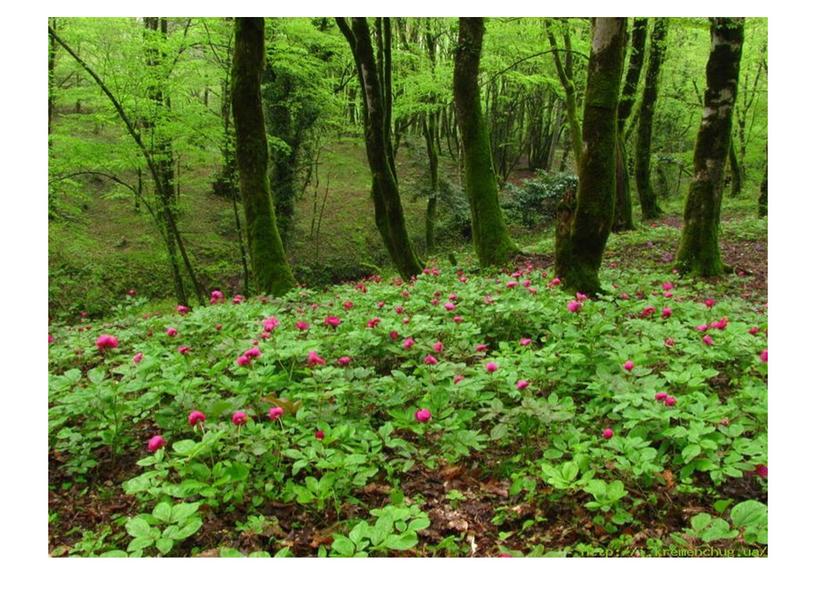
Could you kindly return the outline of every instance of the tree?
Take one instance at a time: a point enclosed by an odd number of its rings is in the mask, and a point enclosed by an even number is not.
[[[767,150],[767,143],[766,146],[766,155],[764,176],[760,186],[760,191],[758,201],[758,214],[761,218],[767,215],[768,199],[768,173]]]
[[[484,29],[484,18],[460,18],[458,44],[456,49],[453,84],[455,109],[461,135],[465,175],[465,189],[470,206],[473,243],[481,266],[502,265],[518,250],[511,239],[504,222],[498,200],[498,188],[495,175],[487,126],[482,113],[478,79]]]
[[[744,27],[744,18],[712,18],[710,27],[711,45],[706,70],[706,88],[704,98],[704,108],[694,151],[694,176],[686,199],[682,237],[676,259],[676,266],[681,272],[706,277],[717,276],[724,271],[719,248],[718,236],[725,164],[730,145],[733,112],[737,91]]]
[[[633,22],[629,62],[618,106],[618,125],[616,167],[616,189],[615,220],[612,230],[619,231],[634,229],[631,192],[628,168],[628,162],[624,136],[626,124],[634,105],[637,88],[642,70],[648,26],[648,18],[635,18]]]
[[[372,193],[375,211],[375,222],[392,261],[403,278],[408,279],[422,272],[422,265],[412,245],[407,232],[397,179],[392,138],[391,116],[392,98],[391,33],[390,18],[376,18],[378,48],[377,61],[375,58],[367,18],[352,18],[350,27],[345,18],[335,18],[338,26],[345,37],[352,52],[359,82],[363,95],[363,111],[366,151],[372,178]]]
[[[636,146],[636,183],[642,212],[643,220],[654,219],[661,214],[651,182],[650,170],[651,164],[652,128],[658,92],[658,85],[666,47],[665,42],[668,26],[668,18],[656,18],[652,31],[649,55],[645,78],[645,83],[638,122]]]
[[[274,295],[283,295],[296,284],[287,262],[271,202],[268,169],[268,149],[261,97],[261,82],[265,57],[264,18],[237,18],[235,24],[235,40],[232,70],[232,108],[236,138],[236,158],[238,169],[241,197],[246,218],[248,245],[254,283],[257,291]]]
[[[598,272],[614,216],[617,124],[617,106],[624,61],[626,24],[626,18],[594,18],[592,28],[592,44],[588,70],[582,129],[582,151],[578,172],[579,180],[576,209],[568,238],[556,252],[556,273],[567,287],[589,294],[597,294],[600,290]]]
[[[578,117],[578,107],[573,70],[574,65],[571,40],[568,25],[565,20],[558,22],[562,35],[564,47],[564,60],[562,61],[556,39],[549,21],[545,21],[545,27],[556,71],[564,90],[566,111],[570,133],[572,150],[574,155],[576,168],[579,166],[581,153],[581,126]]]

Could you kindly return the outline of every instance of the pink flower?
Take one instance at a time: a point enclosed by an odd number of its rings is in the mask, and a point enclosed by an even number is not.
[[[195,427],[199,422],[204,422],[206,418],[204,413],[198,410],[194,410],[188,414],[188,425]]]
[[[516,384],[516,388],[519,390],[523,390],[529,386],[529,381],[525,380],[518,380]]]
[[[769,362],[768,361],[768,349],[766,348],[761,351],[759,356],[761,361],[765,363]]]
[[[191,350],[192,349],[188,346],[184,345],[177,348],[178,352],[183,355],[187,355]]]
[[[475,350],[478,353],[480,353],[487,352],[489,348],[490,347],[486,344],[481,343],[476,345]]]
[[[216,331],[220,331],[223,327],[224,326],[220,323],[216,323],[215,326]]]
[[[768,467],[763,464],[759,464],[755,467],[755,471],[757,475],[764,479],[768,479]]]
[[[384,301],[380,301],[377,303],[377,307],[380,309],[382,309],[384,307],[385,303]]]
[[[707,308],[712,308],[716,303],[716,301],[710,298],[706,299],[705,299],[704,303]]]
[[[580,292],[576,292],[576,298],[579,302],[583,302],[588,299],[587,295]]]
[[[582,307],[581,303],[577,301],[573,300],[572,300],[568,302],[567,307],[568,311],[572,313],[576,313],[580,311]]]
[[[175,337],[178,333],[176,329],[172,327],[170,327],[166,329],[166,334],[171,337]]]
[[[271,336],[270,332],[265,331],[261,333],[261,338],[265,340],[269,339]]]
[[[453,311],[456,307],[456,305],[451,302],[446,302],[448,303],[445,303],[444,307],[448,312]]]
[[[403,348],[408,349],[410,349],[415,343],[414,339],[411,337],[409,337],[404,340],[402,344]]]
[[[673,338],[666,338],[664,341],[664,345],[667,347],[671,347],[675,345],[675,342]]]
[[[656,312],[656,308],[652,305],[648,305],[642,310],[641,315],[643,317],[649,317],[655,313]]]
[[[462,316],[458,315],[453,317],[453,322],[457,324],[461,323],[465,320],[464,319]]]
[[[506,287],[510,289],[517,287],[519,285],[518,281],[512,280],[508,282],[507,281]]]
[[[449,300],[453,302],[454,302],[459,299],[456,293],[450,293],[448,297]]]
[[[673,289],[674,287],[672,283],[667,281],[662,284],[662,288],[667,291]]]
[[[553,288],[551,287],[556,287],[560,285],[561,281],[558,277],[554,278],[548,282],[548,287]]]
[[[614,433],[612,429],[608,428],[607,428],[603,430],[602,434],[603,438],[608,440],[609,439],[613,437]]]
[[[635,366],[633,361],[632,360],[628,360],[623,364],[623,368],[628,372],[632,371],[634,367]]]
[[[261,353],[258,347],[254,346],[249,349],[245,351],[243,355],[251,359],[256,358],[261,356]]]
[[[667,318],[671,317],[672,313],[672,309],[668,307],[666,307],[662,309],[662,316],[663,318]]]
[[[251,362],[251,358],[246,355],[240,355],[236,360],[237,365],[242,367],[244,366],[248,366]]]
[[[326,325],[336,329],[341,323],[341,321],[338,317],[334,316],[328,316],[323,320]]]
[[[438,364],[438,360],[433,356],[429,354],[427,355],[426,355],[424,359],[424,363],[427,365],[434,365]]]
[[[244,295],[236,294],[233,298],[232,302],[234,303],[232,304],[238,304],[242,303],[245,299]]]
[[[748,333],[752,335],[756,335],[759,334],[760,330],[760,328],[756,326],[752,326],[748,331]]]
[[[49,345],[53,343],[54,341],[54,339],[52,335],[50,333],[48,336],[48,341]]]
[[[210,304],[215,304],[219,302],[224,300],[224,293],[218,290],[213,290],[210,295]]]
[[[345,310],[349,310],[353,308],[353,302],[349,300],[348,300],[343,303],[343,307]]]
[[[393,330],[389,332],[389,336],[392,341],[397,341],[399,337],[399,335],[397,331]]]
[[[493,373],[497,371],[498,369],[498,365],[494,362],[488,362],[485,366],[486,371],[489,373]]]
[[[663,293],[663,296],[666,298],[671,298],[673,297],[673,293],[671,291],[667,291]]]
[[[438,341],[434,343],[432,347],[434,352],[439,353],[443,351],[444,347],[443,343],[440,341]]]
[[[141,352],[137,352],[133,357],[132,362],[135,364],[139,364],[142,360],[144,356],[145,355]]]
[[[522,285],[526,288],[529,288],[531,285],[531,281],[528,279],[526,279],[522,281]]]
[[[136,290],[132,288],[127,291],[127,295],[131,297],[135,297],[137,294]]]
[[[114,336],[105,334],[98,337],[95,344],[100,351],[103,351],[107,349],[114,348],[118,347],[118,339]]]
[[[629,294],[625,292],[624,292],[620,294],[619,297],[622,300],[629,300],[630,298]]]
[[[245,412],[241,411],[237,411],[233,413],[231,420],[234,425],[239,426],[245,424],[247,420],[247,416]]]
[[[304,321],[297,321],[295,325],[297,329],[301,331],[305,331],[309,329],[310,326],[308,322]]]
[[[315,433],[315,438],[318,440],[323,440],[325,436],[324,432],[321,430],[317,430]]]
[[[166,445],[166,441],[163,436],[157,435],[152,437],[148,440],[147,447],[148,451],[152,453],[155,452]]]
[[[677,402],[676,398],[672,396],[667,396],[664,401],[667,406],[675,406]]]
[[[307,362],[309,366],[316,366],[320,365],[321,366],[326,364],[325,359],[319,356],[317,352],[311,350],[308,354]]]
[[[274,317],[269,317],[263,321],[263,328],[265,332],[272,332],[278,327],[280,323],[278,319]]]
[[[344,367],[349,365],[352,360],[352,358],[348,356],[342,356],[336,361],[339,365]]]
[[[185,305],[179,305],[175,308],[179,314],[184,315],[190,312],[190,307],[189,307]]]
[[[404,324],[406,324],[410,323],[410,318],[406,317],[402,320],[403,325]]]
[[[431,417],[431,413],[429,409],[425,408],[421,408],[415,412],[415,418],[418,422],[423,423],[429,421]]]
[[[284,412],[284,408],[277,406],[273,406],[268,409],[268,415],[269,419],[273,421],[277,420],[281,418]]]
[[[669,395],[665,392],[657,392],[654,397],[656,401],[665,401],[668,396]]]
[[[464,375],[460,374],[458,374],[454,376],[453,382],[454,384],[458,384],[459,383],[465,379]]]
[[[394,310],[398,314],[402,314],[404,311],[404,307],[401,305],[397,305]]]
[[[521,346],[525,346],[529,345],[532,341],[532,339],[528,338],[521,338],[520,341],[519,340]]]
[[[713,338],[709,335],[705,335],[702,339],[703,343],[711,347],[714,343]]]
[[[381,321],[382,320],[378,317],[371,318],[373,319],[368,320],[367,325],[368,328],[374,328],[378,326]]]
[[[708,330],[708,325],[706,324],[701,324],[697,326],[696,325],[695,329],[702,332]]]

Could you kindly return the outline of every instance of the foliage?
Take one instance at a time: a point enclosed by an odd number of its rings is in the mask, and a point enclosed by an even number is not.
[[[566,199],[574,198],[577,187],[577,177],[569,174],[539,171],[534,178],[523,180],[520,185],[508,184],[505,189],[502,206],[509,221],[531,228],[554,221],[558,204]]]

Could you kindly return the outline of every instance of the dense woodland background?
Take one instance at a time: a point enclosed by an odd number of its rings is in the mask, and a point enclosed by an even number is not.
[[[99,76],[171,178],[169,201],[186,257],[201,287],[250,294],[244,214],[237,185],[230,94],[234,39],[234,21],[220,18],[50,18],[49,27]],[[266,23],[266,62],[262,83],[273,200],[288,259],[298,282],[312,287],[388,270],[391,260],[375,225],[363,134],[364,108],[350,47],[332,18],[267,18]],[[142,297],[177,299],[167,264],[167,250],[153,184],[144,157],[98,82],[49,36],[49,305],[52,318],[76,317],[82,311],[96,316],[109,312],[128,289],[139,286]],[[558,202],[575,187],[576,168],[569,109],[581,121],[591,31],[589,19],[488,18],[478,77],[504,216],[514,237],[531,236],[552,224]],[[391,35],[393,148],[409,239],[420,255],[469,249],[470,215],[464,191],[462,144],[454,107],[452,81],[458,26],[457,19],[392,18]],[[622,128],[636,221],[640,221],[643,196],[635,163],[645,147],[647,182],[661,208],[676,209],[688,190],[694,145],[701,115],[710,37],[707,18],[641,19],[644,52],[641,74],[631,98],[631,116]],[[725,195],[756,201],[767,164],[767,19],[747,19]],[[183,273],[184,294],[193,303],[195,291],[189,276]],[[629,28],[628,65],[638,24]],[[649,117],[650,134],[642,148],[637,145]],[[565,89],[565,69],[574,87]]]

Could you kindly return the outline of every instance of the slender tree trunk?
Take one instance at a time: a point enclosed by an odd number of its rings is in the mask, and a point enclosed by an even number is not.
[[[658,93],[658,86],[662,64],[664,59],[666,46],[665,42],[668,26],[668,18],[656,18],[652,32],[650,49],[645,78],[645,83],[638,122],[635,160],[636,164],[636,181],[642,213],[644,220],[655,219],[662,213],[657,203],[657,199],[652,186],[650,174],[651,166],[651,149],[653,120]]]
[[[473,241],[481,266],[504,265],[518,250],[508,232],[499,206],[497,182],[493,166],[487,125],[482,114],[478,80],[479,67],[484,31],[484,18],[459,18],[458,45],[456,49],[454,72],[454,99],[457,118],[462,140],[465,175],[465,190],[470,204]]]
[[[555,67],[565,93],[565,104],[567,119],[570,131],[572,151],[575,159],[576,170],[579,166],[581,153],[581,128],[578,116],[578,106],[572,70],[571,41],[567,23],[560,24],[563,36],[564,47],[567,51],[565,55],[565,61],[562,62],[556,38],[549,24],[545,21],[547,34]]]
[[[556,252],[556,273],[567,287],[589,294],[596,294],[601,290],[598,273],[606,243],[614,218],[617,124],[617,105],[625,54],[626,18],[594,18],[592,24],[592,40],[583,117],[582,154],[580,159],[577,204],[568,239]]]
[[[712,18],[711,23],[711,48],[706,70],[706,86],[703,115],[697,137],[694,153],[694,177],[690,186],[685,207],[683,231],[675,265],[681,272],[704,277],[718,276],[725,268],[721,259],[718,238],[725,163],[729,152],[734,102],[736,98],[743,39],[744,18]]]
[[[56,61],[57,44],[55,43],[53,35],[49,32],[48,78],[48,134],[52,134],[52,122],[55,105],[55,97],[54,76]],[[57,18],[49,18],[49,24],[55,33],[57,29]]]
[[[409,239],[399,192],[391,139],[390,116],[390,50],[385,54],[390,45],[390,18],[384,18],[387,23],[382,28],[382,63],[376,63],[367,18],[352,18],[351,27],[344,18],[337,18],[337,22],[352,51],[364,100],[364,116],[366,151],[372,178],[372,193],[375,211],[375,222],[392,261],[402,277],[406,280],[422,272],[422,265]],[[380,78],[385,72],[389,73],[386,80]]]
[[[632,110],[643,64],[648,26],[648,18],[635,18],[633,22],[629,62],[618,107],[618,126],[616,167],[617,187],[616,191],[615,220],[612,230],[618,232],[634,229],[631,193],[626,146],[624,136],[626,123]]]
[[[235,24],[235,40],[232,73],[232,108],[236,137],[236,153],[241,195],[247,226],[247,235],[254,285],[257,291],[281,296],[294,287],[295,281],[287,261],[276,223],[275,214],[271,201],[268,174],[268,150],[261,97],[261,82],[265,57],[264,18],[237,18]]]
[[[766,217],[768,210],[768,170],[767,153],[766,155],[765,170],[763,179],[760,186],[760,191],[758,201],[758,213],[760,217]]]
[[[729,165],[731,176],[731,186],[730,197],[737,197],[741,193],[742,187],[742,175],[738,159],[733,137],[730,139],[729,154]]]

